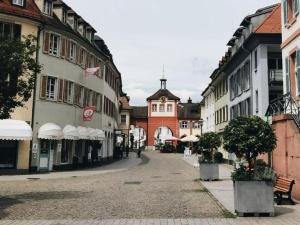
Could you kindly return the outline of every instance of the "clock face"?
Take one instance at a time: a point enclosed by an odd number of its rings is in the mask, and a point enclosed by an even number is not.
[[[166,102],[166,97],[164,96],[163,95],[160,99],[161,102],[164,103]]]

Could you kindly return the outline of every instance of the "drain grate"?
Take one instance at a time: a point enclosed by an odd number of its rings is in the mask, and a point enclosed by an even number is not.
[[[179,175],[183,173],[175,172],[173,173],[169,173],[173,175]]]
[[[153,176],[150,178],[161,178],[161,176]]]
[[[40,180],[40,178],[26,178],[29,180]]]
[[[125,185],[138,185],[142,183],[143,182],[137,181],[127,181],[129,182],[124,182]]]

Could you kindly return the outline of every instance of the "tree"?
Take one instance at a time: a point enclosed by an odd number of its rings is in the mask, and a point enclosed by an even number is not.
[[[214,155],[216,151],[221,145],[222,143],[220,135],[216,133],[212,132],[209,132],[202,135],[199,140],[198,145],[203,152],[204,156],[204,161],[206,161],[208,162],[213,160],[214,159]]]
[[[259,117],[255,116],[249,117],[240,117],[236,119],[231,120],[224,130],[223,138],[224,140],[224,149],[230,153],[234,153],[239,158],[243,158],[247,160],[249,167],[249,171],[251,171],[258,155],[271,152],[275,149],[276,145],[276,137],[272,128],[268,123],[264,121]]]
[[[34,56],[37,52],[36,38],[31,35],[23,38],[23,40],[15,39],[4,38],[0,39],[0,119],[5,119],[10,118],[10,114],[18,107],[23,107],[26,102],[30,99],[34,87],[35,79],[36,74],[40,73],[41,67],[36,61]]]

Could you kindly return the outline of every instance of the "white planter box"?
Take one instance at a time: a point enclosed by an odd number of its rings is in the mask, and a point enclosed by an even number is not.
[[[247,213],[251,213],[258,214],[266,213],[270,216],[274,216],[274,203],[273,184],[272,182],[260,181],[235,181],[233,185],[234,185],[234,207],[236,212],[238,216],[242,216]]]
[[[200,163],[200,179],[203,180],[218,180],[219,178],[219,164],[215,163],[210,163],[212,164],[206,163]]]

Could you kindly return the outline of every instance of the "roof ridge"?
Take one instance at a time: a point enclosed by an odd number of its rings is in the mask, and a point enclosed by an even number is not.
[[[273,10],[270,14],[270,15],[267,16],[259,26],[255,29],[254,33],[256,33],[264,24],[265,26],[265,24],[277,11],[281,6],[281,4],[278,4]]]

